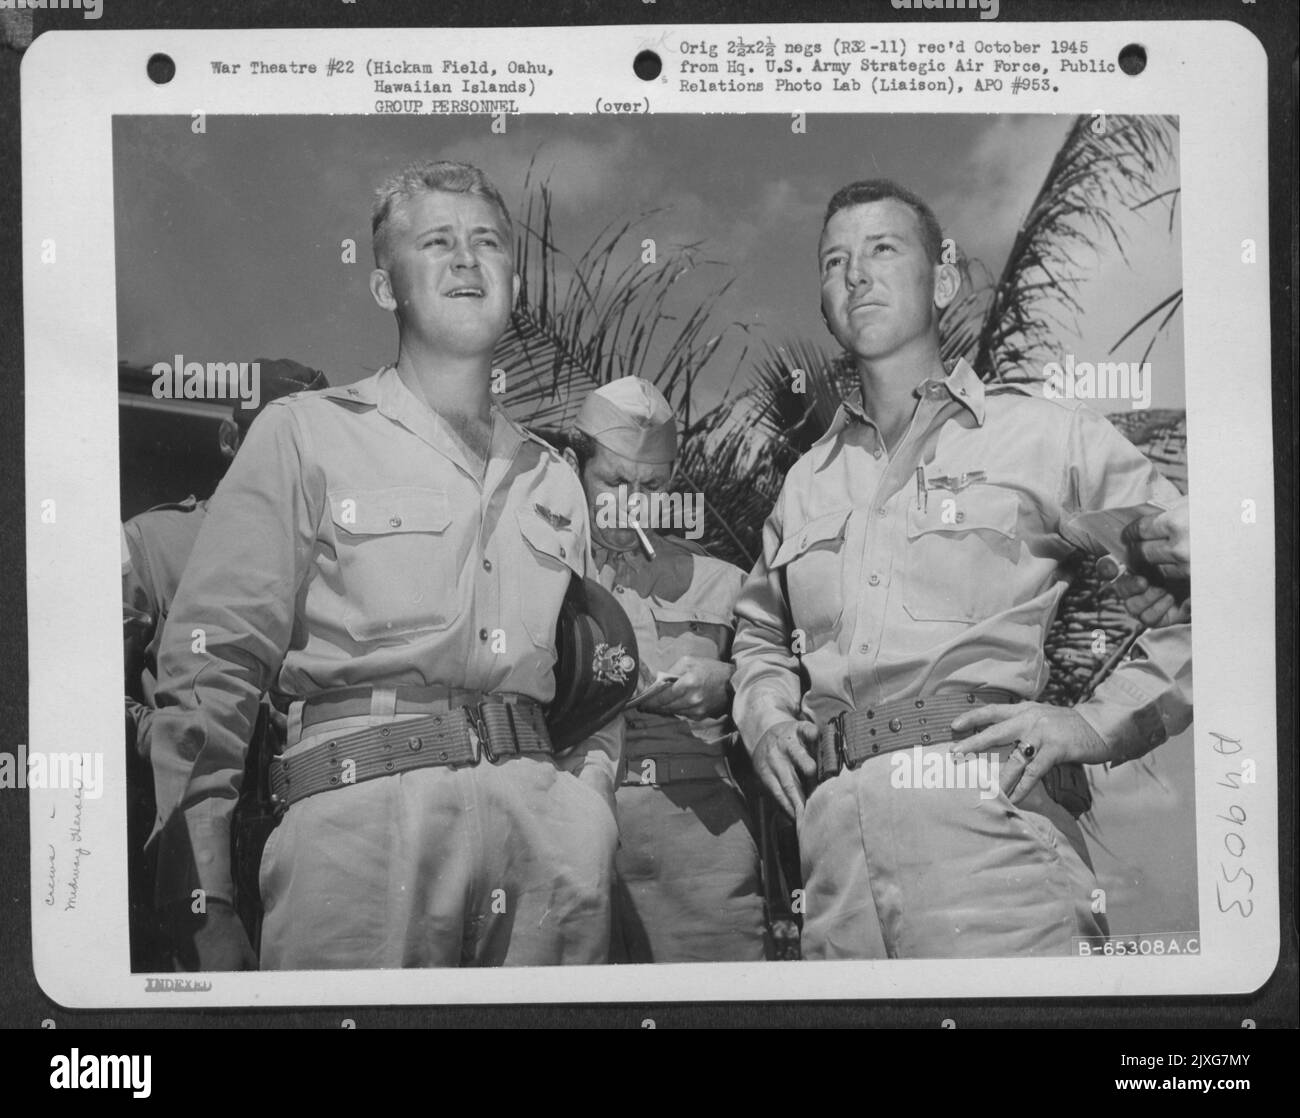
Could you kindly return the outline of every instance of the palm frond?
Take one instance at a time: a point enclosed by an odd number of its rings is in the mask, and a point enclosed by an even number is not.
[[[553,222],[553,196],[547,182],[534,182],[531,167],[524,188],[527,199],[522,231],[516,247],[516,267],[522,286],[509,328],[494,353],[494,364],[507,372],[508,409],[521,421],[534,426],[567,429],[587,392],[621,376],[636,375],[655,383],[690,423],[690,393],[701,370],[707,366],[727,328],[714,326],[714,310],[732,281],[715,282],[702,294],[693,289],[689,299],[676,299],[679,284],[712,264],[699,259],[700,245],[668,246],[656,263],[643,262],[634,230],[652,214],[605,227],[578,257],[569,257],[558,245]]]
[[[1135,212],[1157,201],[1166,201],[1172,213],[1179,191],[1157,189],[1173,156],[1177,122],[1173,117],[1109,116],[1100,121],[1091,115],[1077,118],[1056,156],[1014,240],[999,278],[986,293],[977,289],[953,315],[947,333],[952,354],[966,357],[984,379],[1013,380],[1037,379],[1066,316],[1077,323],[1079,286],[1089,273],[1085,261],[1108,246],[1126,260],[1126,240],[1117,216],[1125,211]],[[972,341],[973,323],[981,306],[984,311],[977,339]]]

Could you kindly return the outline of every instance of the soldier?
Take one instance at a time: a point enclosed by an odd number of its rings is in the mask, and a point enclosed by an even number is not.
[[[744,575],[738,567],[714,558],[694,543],[640,527],[637,517],[649,521],[672,476],[677,449],[676,423],[669,403],[649,381],[627,376],[597,389],[585,400],[564,453],[583,479],[600,582],[613,591],[634,625],[644,684],[661,675],[676,678],[670,687],[625,712],[625,739],[616,795],[620,834],[616,863],[612,962],[683,962],[763,959],[765,951],[765,924],[757,852],[748,812],[728,768],[726,753],[732,739],[729,721],[733,609]]]
[[[131,917],[132,966],[139,970],[162,970],[167,961],[163,938],[153,910],[153,860],[145,855],[145,845],[154,824],[156,809],[146,723],[152,708],[157,678],[157,655],[162,629],[209,504],[190,495],[180,502],[156,506],[122,524],[122,591],[126,644],[126,719],[128,744],[128,876]],[[314,390],[329,386],[324,374],[287,359],[257,361],[261,395],[256,409],[236,405],[218,427],[218,443],[228,467],[253,421],[271,400],[305,389]]]
[[[825,436],[792,467],[764,530],[763,552],[737,604],[735,717],[761,780],[798,824],[806,891],[804,953],[806,958],[965,957],[1069,953],[1074,937],[1103,933],[1092,902],[1096,884],[1077,823],[1039,783],[1056,766],[1127,761],[1153,749],[1190,722],[1190,630],[1176,623],[1145,634],[1136,655],[1072,710],[1033,702],[1048,678],[1042,641],[1066,586],[1060,565],[1072,554],[1060,531],[1075,513],[1143,504],[1172,507],[1178,491],[1102,417],[1084,407],[982,382],[965,361],[943,367],[937,319],[961,286],[957,268],[942,262],[939,224],[923,200],[887,181],[845,186],[829,202],[819,247],[822,313],[833,336],[856,360],[863,400],[842,405]],[[996,756],[995,780],[982,787],[954,752]]]
[[[617,832],[611,795],[621,727],[613,722],[558,760],[541,715],[553,692],[557,616],[571,581],[590,569],[588,525],[581,486],[557,452],[510,420],[491,399],[492,352],[508,324],[520,281],[513,271],[512,226],[500,195],[479,169],[430,161],[410,166],[379,188],[372,216],[375,261],[370,293],[398,321],[397,361],[358,383],[270,404],[215,495],[164,632],[152,740],[160,819],[159,892],[175,914],[184,964],[203,969],[244,969],[259,963],[231,906],[230,825],[258,695],[273,682],[290,697],[287,749],[271,765],[271,786],[284,813],[261,858],[261,966],[297,969],[602,962],[607,952],[610,878]]]

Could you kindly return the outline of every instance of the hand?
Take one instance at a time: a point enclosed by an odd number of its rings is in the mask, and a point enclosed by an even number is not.
[[[1190,598],[1180,605],[1170,593],[1162,588],[1153,586],[1141,575],[1127,572],[1115,580],[1110,587],[1127,612],[1149,629],[1190,622],[1191,608]]]
[[[206,914],[193,914],[186,909],[172,920],[173,943],[180,969],[191,971],[246,971],[258,969],[258,960],[241,921],[231,906],[223,901],[208,899]]]
[[[1165,580],[1186,581],[1190,575],[1189,505],[1185,496],[1169,509],[1160,513],[1141,517],[1125,529],[1124,538],[1132,551]]]
[[[1109,747],[1076,710],[1035,702],[1022,702],[1011,704],[992,704],[965,712],[952,721],[953,734],[974,730],[979,731],[952,745],[949,751],[957,756],[968,755],[1010,744],[1019,745],[1000,766],[1000,782],[1002,790],[1014,804],[1020,803],[1051,768],[1065,762],[1099,763],[1111,760]]]
[[[801,818],[805,801],[802,780],[815,778],[817,769],[816,763],[809,751],[817,747],[819,733],[815,724],[802,720],[792,720],[774,726],[764,734],[752,752],[752,758],[755,771],[766,788],[785,812],[798,822]]]
[[[693,719],[718,717],[726,713],[729,707],[728,687],[734,668],[730,663],[688,655],[682,657],[664,674],[678,677],[677,681],[665,691],[642,704],[642,709],[665,715],[677,715]]]

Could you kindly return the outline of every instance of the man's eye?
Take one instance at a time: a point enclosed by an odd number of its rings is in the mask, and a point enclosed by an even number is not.
[[[841,256],[832,256],[826,258],[823,263],[823,271],[829,271],[843,263],[845,259]]]
[[[479,244],[487,247],[494,248],[499,247],[500,243],[498,239],[494,237],[484,237],[479,240]]]
[[[895,251],[895,246],[888,244],[877,244],[874,251],[878,254],[882,252],[891,252]]]

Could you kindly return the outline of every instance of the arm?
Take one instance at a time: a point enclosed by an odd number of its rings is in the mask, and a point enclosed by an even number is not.
[[[160,823],[158,882],[159,905],[189,912],[194,889],[202,890],[208,903],[229,905],[233,892],[230,864],[230,826],[242,778],[244,757],[257,715],[259,698],[271,683],[290,641],[297,593],[311,562],[317,521],[324,499],[322,477],[310,465],[305,433],[289,408],[273,404],[256,422],[211,503],[164,629],[158,656],[159,680],[150,738]]]
[[[731,681],[735,667],[729,662],[731,627],[724,625],[707,624],[705,629],[717,650],[717,656],[682,655],[669,667],[666,674],[678,679],[667,691],[643,704],[642,710],[696,720],[723,717],[731,711]],[[695,601],[707,603],[711,612],[731,617],[744,580],[743,570],[728,563],[712,560],[701,570],[702,560],[697,559],[691,591]]]
[[[1132,656],[1097,687],[1091,698],[1074,708],[1107,746],[1108,760],[1115,764],[1141,756],[1190,725],[1192,714],[1190,624],[1182,620],[1145,633],[1135,644]],[[1073,412],[1063,504],[1067,511],[1123,506],[1152,501],[1170,508],[1185,504],[1177,489],[1133,446],[1111,424],[1087,408]]]
[[[776,506],[764,526],[762,553],[744,584],[735,606],[737,625],[731,653],[735,668],[732,685],[736,695],[732,714],[748,750],[752,753],[759,740],[776,725],[800,718],[801,683],[799,657],[792,651],[793,625],[779,572],[769,566],[783,539],[781,497]]]
[[[576,775],[606,799],[612,811],[614,810],[614,787],[624,739],[624,718],[620,714],[557,761],[559,767]],[[582,510],[580,529],[582,540],[583,576],[599,582],[597,567],[590,548],[590,533],[586,518],[587,504],[580,484],[575,474],[572,479],[577,491],[573,507]]]
[[[790,817],[799,818],[804,800],[801,778],[814,777],[817,768],[808,750],[817,742],[817,726],[800,718],[801,683],[799,658],[792,649],[794,630],[779,571],[769,566],[782,541],[783,492],[764,527],[762,553],[744,585],[736,605],[737,627],[731,653],[736,669],[731,681],[735,694],[733,718],[763,784]]]
[[[1015,743],[1017,747],[1002,768],[1002,789],[1018,804],[1053,766],[1066,762],[1118,764],[1142,756],[1191,723],[1191,625],[1181,619],[1146,633],[1135,643],[1132,656],[1097,687],[1090,698],[1069,709],[1041,703],[996,704],[976,709],[953,720],[953,732],[977,731],[951,748],[956,754],[970,753]],[[1153,502],[1169,507],[1181,498],[1176,488],[1106,420],[1082,406],[1072,413],[1061,490],[1061,518],[1082,510],[1095,510]]]

